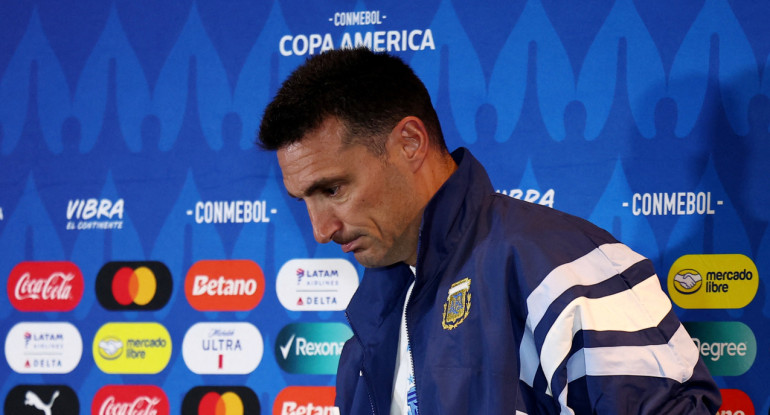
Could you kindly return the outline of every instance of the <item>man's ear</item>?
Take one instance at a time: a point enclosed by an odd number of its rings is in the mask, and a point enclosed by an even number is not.
[[[391,131],[389,143],[393,147],[388,151],[395,151],[399,157],[407,163],[412,171],[416,171],[422,164],[427,156],[429,148],[429,136],[422,120],[414,116],[409,116],[402,119]]]

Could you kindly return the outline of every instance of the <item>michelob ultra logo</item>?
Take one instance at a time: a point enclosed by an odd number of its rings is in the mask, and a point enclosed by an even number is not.
[[[84,281],[81,271],[74,263],[62,261],[48,262],[29,261],[20,263],[13,268],[8,278],[7,289],[9,299],[14,308],[20,311],[70,311],[75,308],[82,298],[84,287]]]
[[[81,335],[77,328],[69,322],[19,322],[9,330],[5,343],[5,356],[9,366],[16,372],[24,374],[31,373],[61,374],[68,373],[75,369],[79,363],[82,356],[83,346]]]
[[[352,337],[353,333],[347,325],[340,323],[294,323],[286,326],[280,331],[277,337],[274,351],[276,359],[283,370],[290,373],[307,374],[336,374],[339,359],[345,341]]]
[[[113,374],[156,374],[163,370],[167,365],[170,359],[172,348],[172,342],[169,334],[165,327],[158,323],[152,322],[144,322],[140,323],[108,323],[102,326],[95,335],[92,350],[95,363],[103,372]]]
[[[203,260],[195,263],[188,271],[185,282],[185,293],[188,301],[193,308],[200,311],[248,311],[256,307],[261,300],[265,290],[265,281],[263,271],[256,262],[249,260]]]
[[[168,398],[162,389],[153,385],[108,385],[101,388],[96,394],[92,402],[91,411],[91,415],[121,415],[125,414],[148,415],[168,415],[170,411]]]
[[[736,389],[721,389],[720,391],[722,398],[722,404],[717,413],[717,415],[754,415],[755,411],[753,403],[748,395],[743,391]]]
[[[259,330],[252,324],[245,322],[217,322],[215,323],[198,323],[189,328],[184,337],[182,348],[183,357],[186,364],[191,371],[198,374],[248,374],[255,370],[260,362],[264,351],[263,340]]]
[[[134,261],[132,262],[109,262],[102,267],[97,276],[96,283],[96,294],[101,305],[107,310],[158,310],[167,304],[170,298],[173,284],[170,272],[163,263],[155,261],[140,262]]]
[[[757,351],[756,339],[751,329],[745,324],[741,322],[687,322],[683,324],[693,340],[711,374],[715,376],[738,376],[743,374],[753,365]]]
[[[241,415],[260,414],[261,410],[259,401],[255,393],[251,389],[241,386],[201,386],[191,389],[185,396],[182,403],[182,415]]]
[[[308,415],[313,414],[336,415],[340,414],[338,408],[334,406],[335,392],[335,388],[330,386],[321,387],[301,386],[290,386],[279,392],[274,402],[272,415]]]
[[[701,255],[685,255],[676,260],[669,271],[668,280],[668,292],[674,303],[683,308],[690,309],[727,309],[742,308],[748,305],[753,299],[758,289],[759,279],[757,268],[751,259],[744,255],[738,254],[703,254]]]

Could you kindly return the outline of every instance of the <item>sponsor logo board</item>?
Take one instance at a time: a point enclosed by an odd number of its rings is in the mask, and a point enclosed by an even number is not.
[[[165,306],[169,301],[173,287],[173,283],[170,271],[163,263],[156,261],[132,261],[128,262],[110,262],[104,265],[98,273],[96,281],[96,292],[99,302],[105,309],[118,311],[129,310],[157,310]]]
[[[73,389],[65,385],[19,385],[11,389],[7,395],[5,400],[4,409],[4,414],[23,415],[67,415],[78,414],[80,410],[79,402],[76,394]]]
[[[8,297],[13,307],[20,311],[70,311],[75,308],[82,298],[84,287],[84,281],[80,269],[72,262],[59,261],[47,262],[28,261],[17,264],[10,273],[7,284]]]
[[[277,336],[274,352],[277,361],[283,370],[290,373],[307,374],[336,374],[340,356],[344,344],[353,334],[351,329],[343,323],[293,323],[284,327]]]
[[[257,414],[261,413],[260,404],[255,392],[246,387],[240,386],[201,386],[191,389],[185,396],[182,403],[182,415],[240,415]]]
[[[263,297],[265,289],[265,281],[263,271],[256,262],[249,260],[203,260],[195,263],[188,271],[185,282],[185,293],[188,301],[194,309],[201,311],[247,311],[256,307]]]
[[[717,415],[754,415],[755,411],[753,403],[748,395],[743,391],[736,389],[721,389],[720,392],[722,396],[722,404],[717,413]]]
[[[335,393],[335,388],[328,386],[324,387],[298,386],[290,386],[279,392],[274,402],[272,415],[291,415],[312,414],[339,415],[339,409],[334,406]]]
[[[168,415],[170,411],[168,398],[161,388],[153,385],[108,385],[103,387],[97,392],[92,401],[91,410],[91,415]]]
[[[674,303],[683,308],[692,309],[725,309],[742,308],[749,304],[755,296],[759,285],[759,275],[756,266],[752,260],[745,255],[735,254],[703,254],[701,255],[685,255],[676,260],[670,269],[668,276],[668,292]]]
[[[284,264],[279,271],[276,281],[276,292],[280,302],[287,309],[293,311],[337,311],[344,310],[358,287],[359,279],[355,267],[348,261],[344,259],[292,259]]]
[[[95,363],[103,372],[113,374],[153,374],[158,373],[166,367],[170,359],[172,348],[172,342],[169,334],[165,327],[158,323],[152,322],[141,322],[137,323],[108,323],[102,326],[95,335],[92,350]]]
[[[264,348],[261,333],[254,325],[244,322],[218,322],[216,323],[198,323],[192,326],[185,334],[182,347],[183,358],[186,364],[191,371],[198,374],[247,374],[253,372],[259,364],[262,358]]]
[[[75,326],[66,322],[19,322],[11,328],[6,338],[5,345],[5,353],[6,359],[11,369],[18,373],[62,374],[71,372],[79,363],[82,356],[83,347],[81,335]]]
[[[740,376],[750,369],[754,362],[757,352],[757,342],[752,330],[745,324],[741,322],[684,322],[683,324],[690,335],[699,351],[704,362],[713,376]]]

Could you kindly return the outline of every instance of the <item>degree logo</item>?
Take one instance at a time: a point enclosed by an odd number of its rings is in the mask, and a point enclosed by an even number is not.
[[[188,301],[193,308],[200,311],[248,311],[256,307],[263,297],[265,289],[265,281],[263,271],[256,262],[249,260],[203,260],[195,263],[188,272],[185,281],[185,293]]]
[[[756,266],[752,260],[745,255],[735,254],[703,254],[701,255],[685,255],[676,260],[670,269],[668,276],[668,292],[673,302],[682,308],[691,309],[728,309],[743,308],[751,302],[757,293],[759,282],[759,275]]]
[[[721,322],[683,322],[684,326],[692,338],[704,362],[712,375],[717,376],[740,376],[750,369],[755,360],[757,352],[757,341],[751,329],[745,324],[741,322]]]
[[[162,389],[153,385],[108,385],[101,388],[94,397],[91,407],[91,415],[140,414],[168,415],[170,411],[168,398]]]
[[[103,372],[113,374],[156,374],[163,370],[167,365],[170,359],[172,348],[172,342],[169,334],[165,327],[158,323],[151,322],[143,323],[107,323],[98,330],[93,340],[92,353],[96,364]]]
[[[10,302],[17,310],[26,312],[31,311],[70,311],[75,308],[82,298],[84,287],[84,281],[81,271],[74,263],[65,261],[47,262],[28,261],[20,263],[13,268],[9,276],[7,284],[7,291]]]
[[[320,414],[339,415],[339,409],[334,406],[335,393],[335,388],[330,386],[325,387],[295,386],[291,386],[282,390],[276,397],[273,407],[273,415],[289,415]]]
[[[127,310],[157,310],[165,306],[170,298],[173,284],[170,272],[163,263],[155,261],[135,262],[109,262],[102,267],[97,276],[96,283],[96,292],[99,302],[105,309],[118,311]]]
[[[255,393],[250,388],[239,386],[200,386],[192,389],[187,393],[182,402],[182,415],[239,415],[260,414],[260,403]]]

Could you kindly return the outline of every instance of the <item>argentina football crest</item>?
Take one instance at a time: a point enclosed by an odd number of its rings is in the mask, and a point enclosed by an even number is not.
[[[457,327],[464,321],[468,314],[471,306],[471,295],[470,291],[471,278],[466,278],[452,284],[448,292],[447,300],[444,305],[442,325],[444,329],[451,330]]]

